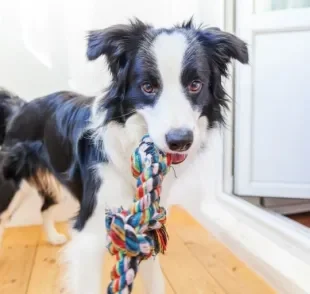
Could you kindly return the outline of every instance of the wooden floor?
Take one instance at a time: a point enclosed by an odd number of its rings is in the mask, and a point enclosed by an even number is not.
[[[310,212],[306,212],[304,213],[300,213],[287,216],[289,218],[301,224],[310,228]]]
[[[170,236],[168,252],[165,256],[161,256],[161,262],[166,280],[166,293],[191,294],[225,293],[246,294],[264,294],[275,293],[264,281],[249,269],[227,249],[206,231],[185,212],[179,208],[174,208],[169,218],[168,229]],[[6,230],[3,244],[0,254],[0,294],[53,294],[66,293],[59,282],[62,272],[57,262],[59,248],[48,245],[43,235],[40,227],[27,227],[23,228],[14,228]],[[103,279],[104,286],[108,284],[109,272],[113,264],[113,259],[109,256]],[[133,293],[138,294],[145,294],[141,281],[138,276]],[[65,225],[59,225],[59,229],[65,232]]]

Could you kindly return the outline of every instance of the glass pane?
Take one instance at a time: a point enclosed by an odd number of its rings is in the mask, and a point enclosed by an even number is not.
[[[271,11],[289,9],[310,7],[310,0],[256,0],[255,3],[255,9],[256,13],[258,12]]]

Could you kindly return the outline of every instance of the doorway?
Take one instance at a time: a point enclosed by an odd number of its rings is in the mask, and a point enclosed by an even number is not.
[[[307,80],[310,75],[310,13],[310,0],[259,0],[254,1],[242,0],[235,0],[235,28],[237,35],[249,44],[250,63],[247,67],[236,65],[235,78],[234,152],[233,175],[233,193],[249,201],[266,209],[285,215],[305,225],[310,225],[310,137],[308,128],[310,124],[310,97]]]

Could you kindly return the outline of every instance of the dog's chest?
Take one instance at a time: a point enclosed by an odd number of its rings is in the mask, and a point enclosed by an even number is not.
[[[117,168],[111,164],[101,164],[98,168],[99,175],[101,179],[101,185],[98,192],[98,205],[102,206],[109,208],[114,208],[123,207],[126,209],[130,207],[134,200],[136,189],[136,179],[130,174],[132,173],[123,174],[119,172],[118,168]],[[164,179],[162,184],[161,203],[164,206],[166,206],[170,190],[172,186],[176,179],[172,169]]]
[[[101,178],[101,186],[99,187],[97,199],[99,206],[103,205],[109,208],[117,207],[121,207],[127,208],[132,203],[135,191],[135,187],[132,180],[129,180],[129,176],[125,174],[119,172],[118,168],[116,168],[113,164],[109,163],[103,163],[98,166],[97,170],[100,178]]]
[[[141,139],[147,132],[147,131],[140,116],[134,114],[127,122],[125,126],[121,126],[118,124],[109,124],[105,130],[103,136],[103,140],[106,154],[109,159],[109,163],[104,163],[98,166],[98,170],[102,184],[99,191],[98,202],[106,205],[109,207],[121,207],[128,208],[133,201],[136,187],[136,180],[133,176],[131,170],[131,162],[130,158],[135,149],[138,147]],[[169,173],[164,179],[161,199],[161,203],[165,206],[169,195],[169,191],[176,181],[176,174],[178,177],[181,173],[182,168],[178,166],[171,169]]]

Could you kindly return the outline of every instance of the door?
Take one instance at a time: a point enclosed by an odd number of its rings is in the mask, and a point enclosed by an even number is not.
[[[236,101],[235,126],[234,192],[239,195],[270,197],[310,198],[310,30],[310,0],[252,0],[236,0],[236,29],[237,35],[249,43],[250,66],[242,66],[236,65],[236,86],[235,97]]]

